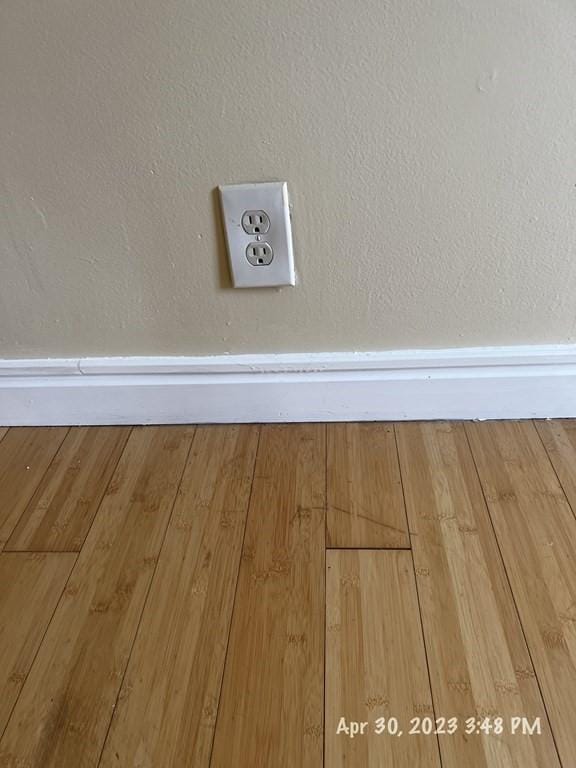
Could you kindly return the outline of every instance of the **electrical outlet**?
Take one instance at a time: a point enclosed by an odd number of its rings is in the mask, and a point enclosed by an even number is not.
[[[248,184],[219,186],[232,278],[235,287],[268,287],[295,284],[295,278],[291,226],[286,182],[267,182]]]
[[[270,227],[270,220],[265,211],[258,210],[258,211],[250,210],[245,212],[242,218],[242,225],[245,232],[249,234],[263,234],[267,233]]]
[[[265,242],[251,242],[246,249],[246,257],[249,263],[253,266],[268,266],[272,262],[274,255],[271,246]]]

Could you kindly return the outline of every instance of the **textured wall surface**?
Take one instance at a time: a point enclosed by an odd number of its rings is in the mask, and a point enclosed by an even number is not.
[[[0,6],[0,254],[0,357],[388,349],[575,341],[576,326],[576,7],[573,0],[363,0],[244,0],[53,0],[48,3],[3,0]],[[230,288],[213,190],[218,183],[288,179],[292,202],[298,284],[296,288],[234,291]]]

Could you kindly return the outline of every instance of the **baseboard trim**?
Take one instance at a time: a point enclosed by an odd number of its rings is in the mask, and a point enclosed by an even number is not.
[[[323,353],[188,357],[154,357],[0,360],[0,425],[5,426],[102,424],[211,423],[443,419],[559,418],[576,416],[576,344],[353,353]]]

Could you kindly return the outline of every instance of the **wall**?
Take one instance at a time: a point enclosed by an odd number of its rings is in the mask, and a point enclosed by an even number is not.
[[[364,0],[268,0],[53,0],[49,3],[3,0],[0,9],[0,146],[1,206],[0,357],[344,350],[574,342],[576,327],[576,51],[576,10],[572,0]],[[292,197],[298,286],[279,290],[237,291],[230,289],[213,191],[218,183],[287,179]]]

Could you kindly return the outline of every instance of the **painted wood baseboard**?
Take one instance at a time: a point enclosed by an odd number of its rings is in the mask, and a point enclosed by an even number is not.
[[[576,417],[576,344],[355,353],[323,353],[188,357],[152,357],[0,360],[0,426],[37,425],[267,422],[445,419],[480,419]]]

